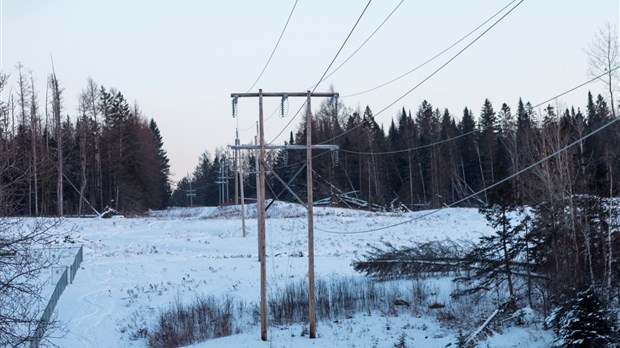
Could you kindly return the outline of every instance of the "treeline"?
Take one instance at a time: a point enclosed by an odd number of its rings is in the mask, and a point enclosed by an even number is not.
[[[63,104],[62,90],[55,74],[49,74],[44,102],[35,87],[33,73],[26,74],[23,66],[18,65],[14,82],[5,100],[0,101],[0,215],[38,216],[51,215],[76,215],[101,213],[108,207],[121,212],[140,212],[150,208],[160,209],[168,204],[171,191],[169,180],[169,165],[161,134],[154,119],[148,121],[136,104],[131,107],[121,92],[98,85],[90,78],[78,98],[76,114],[67,112]],[[7,90],[9,76],[3,73],[0,77],[0,91]]]
[[[531,205],[543,200],[559,199],[576,194],[589,194],[609,197],[619,193],[614,177],[620,169],[619,131],[615,124],[586,138],[581,138],[616,118],[602,95],[595,97],[588,93],[586,110],[571,108],[559,110],[550,105],[536,111],[530,103],[519,100],[515,112],[505,103],[497,111],[489,100],[485,100],[477,117],[467,107],[457,118],[447,110],[442,111],[424,100],[414,113],[403,108],[386,130],[377,123],[369,106],[363,112],[326,102],[315,113],[313,121],[313,144],[327,143],[339,146],[338,154],[315,150],[314,155],[314,196],[316,200],[328,198],[335,204],[360,208],[388,209],[398,206],[413,209],[434,208],[456,203],[460,206],[484,206],[488,204],[509,202],[515,205]],[[218,179],[224,162],[224,177],[234,177],[231,152],[219,151],[213,159],[205,152],[193,174],[181,180],[172,200],[175,205],[189,205],[188,193],[190,182],[198,195],[193,204],[214,205],[218,203]],[[305,151],[282,150],[270,153],[267,160],[281,178],[303,199],[306,194],[305,170],[294,176],[305,163]],[[255,197],[255,157],[242,154],[245,176],[246,197]],[[268,175],[268,196],[290,201],[296,200],[274,175]],[[298,131],[290,134],[289,144],[306,144],[305,121],[301,121]],[[515,174],[576,141],[576,145],[521,174]],[[485,189],[509,177],[504,183]]]

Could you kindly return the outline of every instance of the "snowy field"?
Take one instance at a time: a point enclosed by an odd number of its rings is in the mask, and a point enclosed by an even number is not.
[[[64,291],[56,310],[58,319],[65,330],[52,332],[52,343],[62,347],[146,347],[145,340],[131,339],[131,333],[140,327],[151,328],[156,324],[158,312],[174,303],[188,303],[200,295],[230,296],[255,305],[259,303],[260,264],[257,260],[256,206],[248,206],[247,237],[243,237],[238,207],[216,208],[189,208],[152,212],[149,217],[100,219],[67,219],[61,228],[70,232],[76,243],[84,245],[84,260],[74,282]],[[474,209],[448,209],[426,216],[424,212],[398,214],[375,213],[329,208],[315,208],[315,275],[320,278],[363,277],[352,269],[351,262],[369,250],[371,245],[380,246],[385,242],[398,246],[429,240],[475,240],[482,234],[491,232],[483,217]],[[395,313],[361,313],[341,320],[319,321],[317,327],[318,338],[313,340],[302,334],[307,324],[301,323],[284,327],[269,326],[269,342],[260,341],[260,324],[255,322],[243,323],[241,333],[195,345],[201,347],[391,347],[402,341],[408,347],[443,347],[456,342],[456,331],[441,326],[432,311],[416,315],[406,311]],[[305,212],[301,206],[276,202],[268,211],[267,228],[267,256],[268,292],[289,282],[307,277],[307,232]],[[552,339],[551,334],[531,325],[528,329],[510,328],[483,341],[480,346],[503,347],[546,347]],[[434,290],[432,301],[448,303],[452,284],[449,279],[428,279],[426,286]],[[337,233],[369,230],[409,220],[415,217],[421,218],[387,229],[369,233],[347,234]],[[401,281],[402,286],[409,287],[412,281]]]

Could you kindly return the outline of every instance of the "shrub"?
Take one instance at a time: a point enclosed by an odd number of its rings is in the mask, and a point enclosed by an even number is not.
[[[242,309],[244,304],[229,297],[223,298],[217,298],[213,296],[200,297],[190,304],[183,304],[178,301],[169,308],[160,313],[156,327],[147,335],[148,346],[154,348],[163,348],[176,347],[204,341],[210,339],[227,336],[241,331],[235,325],[235,309]]]

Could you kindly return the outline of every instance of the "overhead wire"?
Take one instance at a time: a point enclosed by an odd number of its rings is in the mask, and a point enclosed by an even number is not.
[[[620,118],[616,118],[607,123],[602,126],[569,144],[547,156],[539,160],[505,178],[494,183],[470,195],[445,206],[407,220],[397,223],[373,229],[359,231],[349,232],[331,231],[315,227],[314,229],[322,232],[338,234],[358,234],[376,232],[412,222],[421,218],[429,216],[445,209],[450,208],[461,203],[477,196],[510,180],[515,177],[556,156],[570,148],[580,143],[584,140],[612,125],[620,120]]]
[[[317,83],[312,90],[312,92],[314,92],[318,86],[324,79],[327,73],[341,52],[348,41],[367,10],[372,1],[373,0],[369,0],[365,7],[347,36],[334,57],[326,69]]]
[[[279,104],[270,115],[265,118],[263,122],[265,122],[272,118],[280,108]],[[250,126],[239,130],[240,132],[244,132],[254,128],[256,128],[256,123],[255,123]],[[289,111],[287,107],[287,116]],[[237,119],[239,118],[238,116]]]
[[[420,82],[406,92],[388,105],[375,114],[374,117],[378,116],[387,110],[419,87],[435,75],[463,53],[487,33],[525,1],[526,0],[520,0],[517,4],[510,9],[490,26],[479,35],[462,49]],[[330,142],[343,136],[362,126],[364,124],[363,122],[358,125],[328,140],[324,141],[324,143]]]
[[[385,83],[370,89],[361,92],[343,96],[341,97],[343,98],[360,95],[378,89],[394,82],[410,74],[434,60],[457,45],[477,31],[485,25],[511,5],[518,0],[512,0],[506,5],[478,26],[474,29],[445,49],[413,69]],[[346,60],[331,73],[325,77],[322,77],[314,87],[315,88],[326,78],[330,76],[338,70],[360,50],[384,24],[392,15],[404,1],[401,1],[388,16],[370,36],[355,50],[353,54],[349,56]],[[305,105],[304,102],[285,127],[285,129],[289,127],[293,120],[301,111]],[[272,143],[283,133],[284,129],[270,142]],[[330,139],[329,141],[334,139]]]
[[[327,230],[315,227],[316,230],[328,233],[343,234],[354,234],[369,233],[384,230],[415,221],[456,205],[473,198],[506,182],[516,177],[546,161],[558,155],[593,135],[605,129],[614,124],[620,119],[616,118],[602,126],[547,156],[516,172],[509,176],[446,206],[398,223],[369,230],[347,232]],[[375,116],[379,115],[409,94],[437,73],[471,46],[496,25],[515,9],[526,0],[521,0],[512,8],[488,28],[454,56],[437,69],[430,75],[403,95],[376,114]],[[609,73],[605,73],[595,77],[581,84],[551,98],[535,105],[534,108],[542,105],[560,97],[594,81]],[[433,146],[471,133],[470,132],[453,138],[443,140],[433,144],[424,145],[423,147]],[[336,139],[358,127],[357,126],[333,138],[326,141],[327,142]],[[291,120],[287,125],[278,135],[279,136],[290,125]],[[325,75],[325,72],[315,87],[316,88]],[[367,154],[372,154],[359,152],[348,151],[352,153]],[[400,150],[396,152],[409,151],[413,149]],[[614,71],[620,68],[619,66],[610,70]],[[517,1],[513,0],[509,5]],[[295,116],[296,116],[304,105],[302,106]],[[379,153],[371,153],[374,155]],[[340,150],[346,152],[346,150]]]
[[[423,67],[448,51],[476,32],[485,25],[511,5],[518,0],[512,0],[506,5],[474,29],[465,35],[443,50],[424,62],[410,70],[386,82],[372,88],[359,92],[347,95],[341,96],[344,98],[361,95],[378,89],[388,85],[399,80]]]
[[[607,71],[602,74],[598,75],[587,81],[582,83],[579,85],[559,94],[540,103],[533,106],[533,108],[536,108],[541,106],[549,102],[567,94],[597,80],[604,76],[605,76],[614,71],[620,69],[620,66],[617,66],[613,68],[608,72]]]
[[[349,150],[340,148],[339,151],[346,153],[365,155],[385,155],[394,154],[418,150],[421,149],[438,145],[455,140],[462,137],[475,133],[477,131],[475,130],[453,137],[436,142],[406,149],[382,152],[365,152]],[[550,98],[531,107],[536,108],[576,90],[608,74],[608,72],[596,76],[570,89],[560,93],[551,98]],[[299,163],[292,163],[286,166],[282,166],[277,168],[278,169],[294,166]],[[611,69],[610,72],[620,69],[620,65]],[[324,155],[327,152],[323,152],[313,157],[314,158]]]
[[[256,85],[261,78],[272,59],[276,51],[285,32],[292,16],[294,12],[298,2],[298,0],[295,0],[295,2],[291,10],[284,26],[274,47],[268,59],[257,78],[250,88],[249,88],[247,92],[250,92]]]
[[[357,234],[370,233],[384,230],[412,222],[419,219],[429,216],[445,209],[453,207],[461,203],[476,197],[516,177],[546,161],[558,155],[572,147],[582,142],[586,139],[620,121],[620,118],[615,118],[598,128],[570,143],[550,154],[535,162],[527,166],[507,177],[465,197],[449,204],[441,208],[433,210],[410,219],[397,223],[372,229],[348,232],[334,231],[314,227],[314,229],[322,232],[336,234]],[[594,81],[605,74],[603,74],[577,86],[567,91],[534,106],[537,107],[557,98],[585,85]],[[612,69],[614,70],[619,69],[620,66]]]
[[[389,151],[381,152],[365,152],[349,150],[344,149],[340,148],[339,151],[346,153],[356,154],[363,155],[386,155],[395,154],[413,151],[429,147],[431,147],[448,142],[455,140],[468,135],[472,134],[476,132],[476,130],[472,130],[472,131],[464,133],[454,137],[448,138],[435,142],[427,144],[405,149]]]
[[[420,86],[462,53],[497,24],[524,1],[522,0],[506,13],[469,44],[425,79],[398,99],[383,109],[378,113],[373,116],[377,116],[396,103],[401,100],[407,95]],[[435,59],[465,39],[478,30],[518,0],[513,0],[473,30],[444,50],[411,71],[401,76],[404,76]],[[439,144],[453,140],[467,135],[473,133],[473,131],[453,138],[443,140],[443,141],[411,149],[399,150],[395,152],[377,153],[364,153],[358,152],[358,154],[387,154],[410,151]],[[319,81],[314,87],[314,90],[324,79],[325,75],[344,46],[361,17],[370,3],[369,1],[347,38]],[[304,102],[291,119],[269,144],[271,144],[283,133],[285,129],[289,127],[292,122],[302,110],[306,103]],[[391,13],[354,53],[354,54],[373,36],[398,8],[402,4],[402,0]],[[330,142],[362,126],[365,123],[360,124],[334,137],[323,142],[324,143]],[[350,150],[340,150],[344,152],[357,153]],[[345,62],[349,60],[354,55],[350,55]],[[333,71],[338,70],[344,63]]]
[[[396,6],[389,14],[379,25],[369,36],[354,52],[350,55],[337,67],[331,72],[323,78],[316,84],[308,88],[308,90],[314,87],[315,88],[320,83],[331,76],[339,70],[343,66],[359,51],[363,48],[366,44],[382,27],[390,18],[402,4],[405,0],[401,0]],[[517,0],[512,0],[515,1]]]
[[[361,20],[372,1],[373,0],[369,0],[365,7],[352,28],[349,32],[347,36],[337,52],[317,83],[312,90],[311,93],[313,93],[322,81],[348,41],[354,31]],[[290,125],[301,111],[306,104],[305,100],[302,105],[299,109],[290,120],[284,127],[274,138],[270,143],[270,144],[274,142]]]

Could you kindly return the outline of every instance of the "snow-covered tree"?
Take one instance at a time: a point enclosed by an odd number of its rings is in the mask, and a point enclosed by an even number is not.
[[[466,257],[467,262],[471,264],[474,270],[469,276],[457,278],[461,282],[465,283],[467,287],[456,295],[464,294],[464,295],[492,289],[498,286],[505,286],[509,296],[514,299],[516,292],[515,279],[517,274],[523,275],[528,272],[521,272],[520,269],[528,269],[530,265],[519,258],[527,245],[522,242],[522,235],[523,225],[519,223],[514,223],[512,216],[516,209],[506,206],[494,205],[480,210],[485,216],[490,227],[494,229],[495,233],[481,237],[479,243]]]
[[[576,297],[565,306],[558,309],[554,312],[548,321],[555,322],[557,337],[553,345],[555,347],[613,347],[617,345],[618,341],[618,333],[613,326],[608,312],[603,306],[595,294],[591,287],[586,290],[578,293]]]

